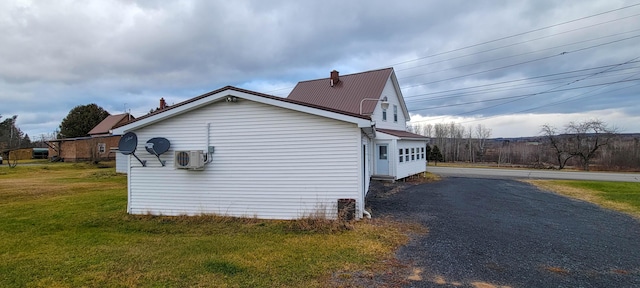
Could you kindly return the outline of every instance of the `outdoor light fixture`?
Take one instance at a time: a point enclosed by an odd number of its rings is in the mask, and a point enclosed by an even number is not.
[[[227,96],[226,98],[226,102],[237,102],[238,98],[235,96]]]
[[[362,108],[364,101],[381,101],[381,108],[385,110],[388,109],[389,105],[388,99],[387,96],[386,96],[381,99],[371,98],[365,98],[360,101],[360,115],[363,115]]]

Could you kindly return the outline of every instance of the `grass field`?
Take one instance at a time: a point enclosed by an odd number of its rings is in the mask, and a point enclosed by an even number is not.
[[[414,225],[394,223],[388,220],[359,221],[349,229],[325,229],[327,224],[317,224],[299,221],[273,221],[229,218],[212,216],[178,217],[135,216],[126,214],[126,176],[115,173],[113,168],[97,168],[93,166],[63,163],[36,166],[0,167],[0,287],[133,287],[322,287],[332,285],[335,274],[362,271],[383,272],[386,267],[382,263],[392,258],[394,250],[408,240],[407,232],[421,230]],[[318,231],[301,229],[306,223]]]
[[[636,182],[616,182],[594,181],[537,180],[528,180],[527,182],[531,183],[541,188],[574,198],[594,203],[604,207],[622,212],[640,218],[640,183]]]

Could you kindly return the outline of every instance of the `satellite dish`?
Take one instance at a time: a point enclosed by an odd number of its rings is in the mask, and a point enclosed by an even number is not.
[[[165,138],[157,137],[155,138],[149,139],[146,143],[145,148],[149,153],[156,156],[162,165],[163,166],[165,166],[165,161],[164,161],[160,159],[160,155],[168,151],[170,147],[170,141]]]
[[[145,147],[147,151],[151,154],[158,156],[168,151],[170,147],[170,141],[165,138],[157,137],[148,140]]]
[[[118,148],[120,152],[121,153],[125,155],[129,155],[134,153],[137,147],[137,136],[135,133],[131,132],[127,132],[126,134],[122,136],[119,142]]]
[[[141,163],[143,167],[146,167],[146,161],[144,161],[140,159],[135,155],[135,151],[137,147],[138,142],[137,141],[137,135],[132,132],[128,132],[123,135],[119,141],[118,149],[122,154],[127,155],[132,155]]]

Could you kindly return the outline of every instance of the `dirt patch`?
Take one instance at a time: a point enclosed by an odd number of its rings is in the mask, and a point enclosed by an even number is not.
[[[570,273],[569,271],[565,269],[560,267],[550,266],[546,266],[542,267],[545,271],[553,273],[558,275],[565,276],[569,275]]]
[[[373,271],[341,271],[333,274],[331,281],[329,281],[331,287],[400,287],[408,285],[410,282],[408,275],[414,272],[416,268],[412,268],[406,263],[404,263],[396,259],[392,259],[382,262],[379,267]]]

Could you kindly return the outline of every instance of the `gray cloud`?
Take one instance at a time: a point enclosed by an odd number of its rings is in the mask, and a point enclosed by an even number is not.
[[[337,69],[344,74],[394,65],[410,109],[427,116],[456,115],[498,104],[491,99],[545,91],[580,78],[543,82],[533,79],[525,81],[535,86],[524,89],[485,90],[443,99],[433,99],[436,92],[624,62],[640,55],[635,55],[640,38],[631,39],[590,49],[586,47],[639,34],[638,32],[557,48],[553,47],[638,29],[640,16],[588,28],[583,27],[640,13],[640,6],[519,36],[419,60],[416,59],[630,5],[630,1],[404,1],[391,3],[387,1],[193,1],[66,1],[28,3],[0,2],[0,87],[0,115],[20,114],[18,125],[37,134],[53,130],[70,109],[77,105],[96,103],[117,114],[127,107],[137,113],[143,113],[156,106],[160,96],[175,102],[227,85],[240,85],[263,92],[277,89],[272,83],[287,85],[298,81],[327,76],[330,70]],[[604,94],[560,105],[549,104],[589,91],[589,88],[529,97],[515,102],[464,115],[469,116],[509,114],[540,105],[549,106],[534,113],[572,113],[613,108],[636,114],[638,87],[606,93],[623,86],[614,85],[596,92]],[[584,50],[503,69],[496,68],[580,49]],[[607,79],[593,77],[568,86],[596,84]],[[468,102],[478,103],[435,109],[427,108]],[[555,36],[550,35],[573,29],[581,29]],[[610,82],[626,76],[620,75],[609,78]],[[506,45],[512,46],[480,53]]]

